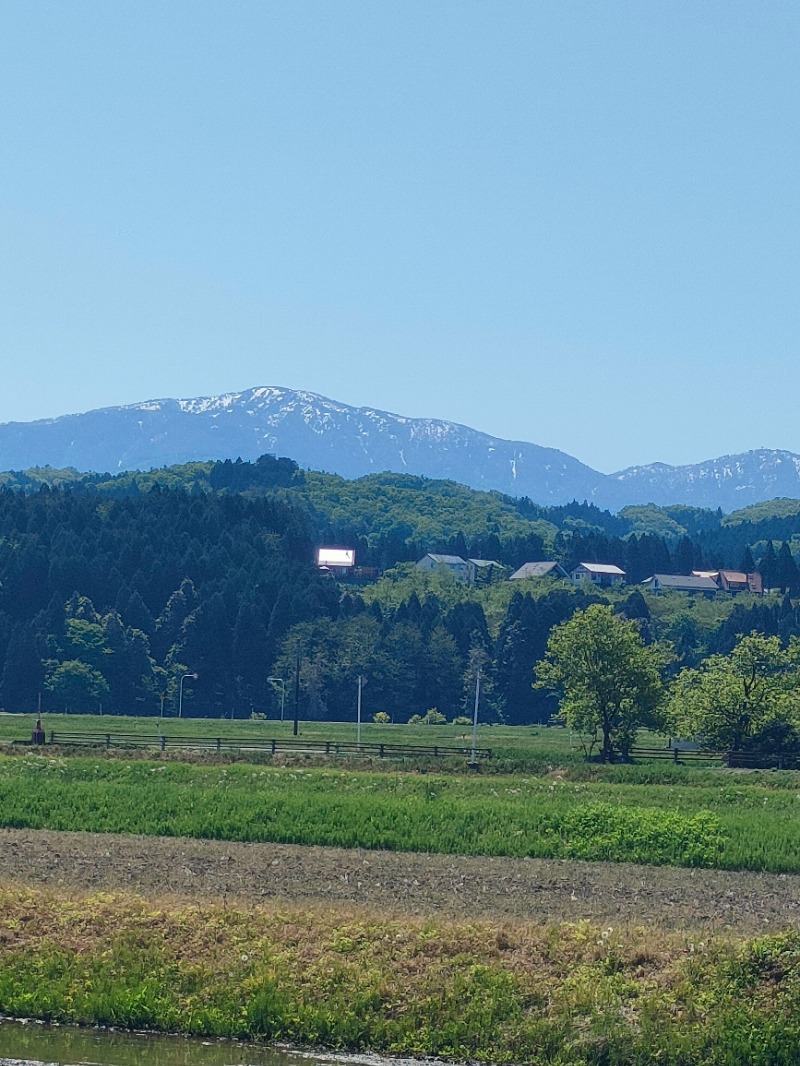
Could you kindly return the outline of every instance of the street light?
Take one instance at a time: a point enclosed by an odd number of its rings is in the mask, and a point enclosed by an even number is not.
[[[179,691],[179,707],[178,718],[182,717],[182,706],[183,688],[184,680],[187,678],[198,679],[198,673],[187,673],[181,676]]]
[[[282,723],[284,720],[285,696],[285,687],[286,683],[284,679],[279,677],[268,677],[267,680],[271,683],[280,684],[281,688],[281,711],[280,715]]]

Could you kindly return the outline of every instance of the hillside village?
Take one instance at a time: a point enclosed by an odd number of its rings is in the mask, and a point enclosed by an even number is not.
[[[580,562],[568,573],[558,562],[545,560],[526,562],[511,574],[507,575],[507,568],[495,560],[464,559],[459,556],[428,552],[416,565],[422,570],[433,570],[440,566],[472,586],[490,583],[495,580],[532,581],[545,578],[565,580],[576,586],[588,584],[601,588],[609,588],[625,584],[627,575],[620,567],[610,563]],[[739,592],[763,593],[762,577],[758,571],[747,572],[728,569],[693,571],[689,575],[654,574],[639,584],[653,592],[674,591],[712,595],[721,592],[733,594]]]

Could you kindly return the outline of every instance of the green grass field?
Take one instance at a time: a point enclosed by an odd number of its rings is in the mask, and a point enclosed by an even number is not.
[[[296,764],[280,767],[239,762],[223,765],[137,757],[132,759],[77,755],[62,758],[40,751],[31,755],[0,758],[0,822],[2,826],[151,834],[468,854],[552,857],[800,872],[800,837],[796,830],[800,801],[795,774],[738,775],[683,769],[683,782],[642,783],[618,780],[573,781],[567,774],[478,776],[323,768]],[[621,766],[610,771],[638,770]]]
[[[225,737],[287,737],[292,735],[293,723],[287,712],[286,721],[223,718],[131,717],[126,716],[43,713],[41,717],[44,729],[92,731],[108,731],[154,734],[160,729],[169,736]],[[480,746],[508,750],[532,751],[543,744],[552,751],[569,752],[571,743],[568,730],[540,726],[520,727],[478,725],[478,742]],[[472,735],[471,726],[448,724],[443,726],[379,724],[364,721],[361,728],[361,739],[366,742],[470,744]],[[299,733],[308,738],[356,740],[356,722],[348,723],[300,721]],[[0,742],[29,737],[36,721],[36,714],[0,713]],[[572,745],[577,755],[577,744],[573,739]]]
[[[44,713],[41,722],[48,738],[51,730],[128,733],[154,736],[161,730],[167,737],[287,739],[293,735],[293,722],[288,718],[284,721],[274,720],[135,717]],[[484,767],[488,773],[494,769],[547,770],[553,766],[570,766],[577,772],[582,765],[589,772],[579,741],[567,729],[542,726],[516,726],[478,725],[477,747],[491,749],[494,759]],[[418,745],[443,745],[469,748],[472,740],[471,726],[449,724],[440,726],[393,724],[376,724],[364,721],[361,728],[361,739],[364,744],[384,743]],[[300,721],[299,736],[308,740],[356,742],[357,723]],[[36,715],[0,713],[0,743],[29,739],[36,720]],[[663,746],[665,739],[654,734],[641,733],[641,743]]]
[[[48,1019],[222,1035],[481,1060],[592,1066],[707,1063],[788,1066],[796,1060],[800,950],[797,933],[781,933],[746,941],[643,928],[599,929],[584,921],[559,924],[392,919],[366,909],[354,915],[328,907],[295,909],[283,902],[238,911],[228,906],[146,902],[107,893],[79,899],[20,886],[0,886],[0,1012]],[[605,766],[587,763],[566,729],[481,727],[477,743],[497,753],[477,774],[457,760],[409,764],[327,763],[298,756],[279,761],[193,754],[20,747],[7,742],[29,737],[35,716],[0,716],[0,826],[150,834],[499,856],[528,856],[800,872],[800,773],[739,771],[659,762]],[[169,737],[290,737],[292,722],[135,719],[46,715],[44,728],[155,734],[160,724]],[[472,736],[465,728],[363,725],[363,742],[467,744]],[[306,739],[355,740],[355,726],[302,722],[299,730]]]

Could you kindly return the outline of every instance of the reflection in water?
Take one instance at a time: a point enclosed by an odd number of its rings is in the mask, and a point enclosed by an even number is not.
[[[321,1056],[314,1056],[272,1048],[260,1048],[228,1041],[215,1041],[151,1034],[114,1032],[8,1021],[0,1021],[0,1063],[45,1063],[49,1066],[77,1066],[82,1063],[98,1066],[241,1066],[307,1066],[314,1062],[332,1061]]]
[[[350,1056],[248,1045],[230,1041],[216,1041],[156,1034],[119,1032],[0,1019],[0,1066],[133,1066],[421,1066],[420,1060],[390,1059],[367,1055]],[[433,1059],[426,1061],[427,1066],[444,1066]]]

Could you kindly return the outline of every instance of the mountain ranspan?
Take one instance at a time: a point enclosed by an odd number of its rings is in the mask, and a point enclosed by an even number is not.
[[[350,478],[383,471],[404,472],[439,479],[450,479],[477,489],[493,489],[547,505],[587,499],[612,510],[634,503],[685,503],[729,510],[778,496],[800,497],[800,456],[787,451],[764,449],[677,467],[659,463],[633,467],[606,476],[561,451],[527,442],[505,440],[450,421],[402,416],[369,407],[353,407],[310,392],[276,387],[261,387],[213,397],[154,400],[43,420],[0,424],[0,470],[21,470],[36,466],[73,467],[79,471],[106,472],[153,468],[200,459],[254,459],[264,453],[289,456],[303,467],[328,471]]]

